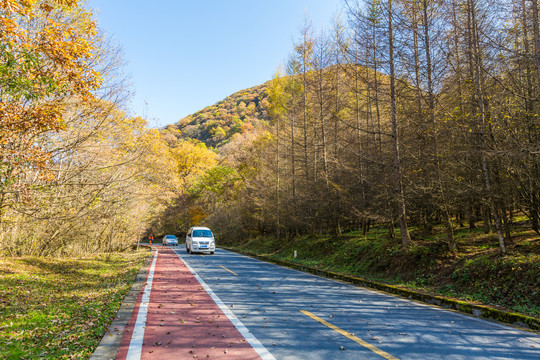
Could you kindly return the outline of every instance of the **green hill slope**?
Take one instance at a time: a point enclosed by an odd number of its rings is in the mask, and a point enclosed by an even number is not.
[[[182,119],[178,122],[167,126],[161,132],[165,140],[172,146],[177,142],[181,140],[194,139],[200,140],[210,147],[219,147],[229,142],[235,134],[249,132],[259,127],[265,126],[267,119],[268,98],[267,87],[269,83],[267,83],[239,91],[218,102]]]

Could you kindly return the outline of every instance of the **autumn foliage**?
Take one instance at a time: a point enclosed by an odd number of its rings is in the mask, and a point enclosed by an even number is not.
[[[169,174],[173,169],[173,156],[157,132],[148,128],[145,119],[128,117],[121,104],[128,91],[123,80],[121,52],[100,32],[93,15],[82,0],[2,0],[0,6],[0,250],[16,255],[68,255],[84,252],[109,252],[128,248],[142,235],[145,225],[159,210],[159,201],[175,191],[175,176]]]
[[[247,133],[263,129],[266,123],[269,104],[268,89],[268,83],[239,91],[218,102],[182,119],[178,123],[169,125],[162,131],[164,138],[171,146],[175,146],[180,141],[194,139],[203,142],[208,146],[220,147]]]
[[[78,1],[39,1],[3,0],[0,4],[1,8],[0,27],[0,201],[0,209],[8,206],[20,196],[26,194],[28,189],[21,179],[31,173],[35,176],[49,175],[46,170],[52,155],[36,143],[36,136],[50,130],[60,130],[64,125],[63,116],[67,101],[75,96],[84,101],[93,98],[92,92],[100,85],[99,73],[89,65],[89,61],[94,55],[97,32],[90,13],[81,8]]]
[[[208,171],[193,183],[181,207],[200,206],[208,213],[206,224],[230,243],[270,234],[286,241],[304,234],[339,234],[360,229],[366,235],[374,224],[387,226],[389,238],[408,248],[423,236],[441,236],[444,250],[456,254],[462,246],[456,229],[481,227],[494,238],[501,255],[505,256],[515,247],[513,229],[523,226],[538,236],[540,232],[540,160],[539,156],[540,40],[538,1],[504,0],[465,0],[443,1],[391,0],[377,1],[345,1],[342,21],[337,19],[331,29],[317,33],[306,18],[285,65],[272,82],[267,82],[260,97],[253,97],[247,108],[266,103],[254,124],[254,129],[231,134],[236,114],[245,114],[246,104],[238,94],[256,94],[257,88],[243,90],[164,129],[162,133],[174,147],[176,138],[202,140],[219,154],[219,166],[228,168],[227,172]]]

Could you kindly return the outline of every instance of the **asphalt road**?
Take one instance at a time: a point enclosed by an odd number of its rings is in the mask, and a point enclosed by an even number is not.
[[[212,255],[186,254],[184,246],[179,246],[176,253],[198,276],[269,352],[276,359],[303,359],[307,360],[354,359],[540,359],[540,336],[523,331],[449,311],[289,269],[219,249]]]
[[[144,289],[139,295],[129,320],[122,329],[122,335],[117,353],[114,344],[97,352],[100,356],[92,360],[155,360],[204,359],[219,359],[225,357],[232,360],[255,360],[260,358],[261,344],[248,343],[249,337],[241,333],[223,312],[216,302],[203,288],[196,278],[172,250],[159,246],[154,246],[155,252],[146,279]],[[105,335],[105,340],[111,336]]]

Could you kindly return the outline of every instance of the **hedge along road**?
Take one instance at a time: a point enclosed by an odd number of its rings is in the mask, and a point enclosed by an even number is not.
[[[232,312],[235,316],[234,322],[247,330],[249,335],[255,338],[261,347],[270,353],[268,358],[283,359],[506,359],[540,359],[540,336],[530,332],[524,331],[370,290],[300,272],[219,249],[212,255],[187,254],[181,245],[175,251],[202,284],[224,307],[224,312]]]

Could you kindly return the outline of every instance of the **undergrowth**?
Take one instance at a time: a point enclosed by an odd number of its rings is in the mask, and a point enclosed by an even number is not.
[[[534,233],[521,228],[514,229],[508,255],[503,257],[499,254],[496,237],[492,234],[484,234],[483,229],[456,229],[455,236],[458,246],[458,253],[453,253],[448,250],[443,229],[436,229],[436,234],[426,234],[415,228],[411,228],[412,246],[405,248],[400,246],[398,240],[390,238],[388,229],[382,226],[373,228],[367,235],[355,231],[338,236],[323,235],[319,236],[301,236],[290,239],[277,239],[273,237],[257,237],[245,243],[231,245],[237,248],[276,258],[345,274],[402,286],[416,290],[499,307],[540,318],[540,238]],[[297,251],[297,259],[292,255]]]
[[[71,259],[26,257],[0,259],[0,359],[86,359],[91,355],[119,308],[123,298],[130,288],[141,265],[148,253],[143,251],[135,253],[121,253],[110,256],[100,255],[85,258]]]

